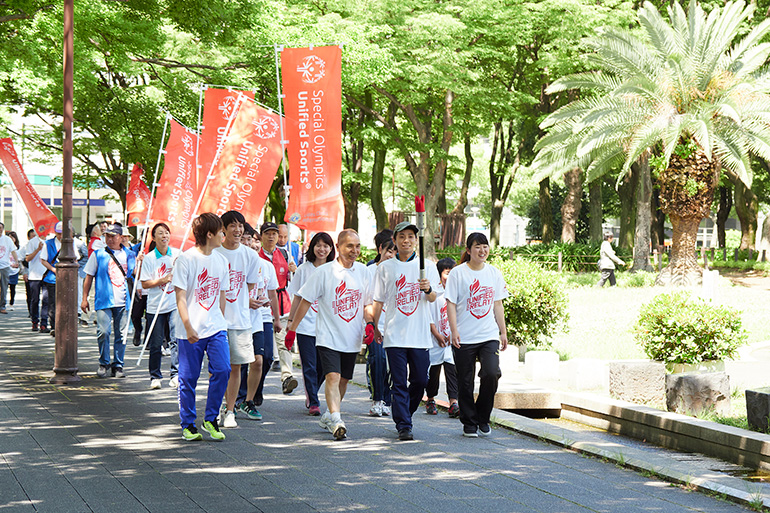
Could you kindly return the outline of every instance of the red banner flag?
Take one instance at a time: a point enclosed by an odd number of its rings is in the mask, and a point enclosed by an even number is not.
[[[280,134],[279,116],[256,105],[252,100],[242,96],[236,105],[237,111],[226,138],[219,158],[211,172],[212,177],[207,187],[198,212],[213,212],[220,215],[230,210],[236,210],[242,213],[248,221],[255,223],[261,213],[281,161],[282,153]]]
[[[142,179],[143,171],[141,164],[136,163],[132,169],[129,187],[127,194],[127,226],[137,226],[144,223],[147,216],[150,203],[151,192]]]
[[[253,99],[254,95],[253,91],[243,91],[214,88],[207,88],[204,94],[204,102],[198,163],[199,167],[198,176],[198,183],[203,184],[214,160],[218,147],[222,145],[225,139],[225,133],[227,124],[235,114],[235,107],[239,93]]]
[[[339,216],[344,216],[341,191],[341,169],[342,165],[341,146],[341,49],[337,46],[312,48],[287,48],[282,51],[281,62],[288,152],[290,192],[286,220],[311,231],[336,231],[339,227]]]
[[[165,151],[164,167],[157,190],[150,217],[156,222],[164,222],[169,226],[171,233],[171,246],[176,247],[181,247],[184,235],[193,220],[196,202],[198,198],[197,179],[195,168],[195,153],[197,145],[197,135],[172,119],[170,135]]]
[[[53,232],[58,219],[45,204],[31,184],[23,170],[14,148],[11,138],[2,138],[0,142],[0,158],[32,221],[38,236],[43,237]]]

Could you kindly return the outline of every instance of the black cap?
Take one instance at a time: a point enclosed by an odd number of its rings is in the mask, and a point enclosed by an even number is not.
[[[119,223],[114,223],[110,225],[109,225],[107,229],[105,230],[105,234],[110,234],[122,236],[123,234],[123,226]]]
[[[279,230],[277,224],[273,222],[267,222],[262,225],[260,230],[260,234],[264,234],[265,232],[270,230],[274,230],[278,231]]]

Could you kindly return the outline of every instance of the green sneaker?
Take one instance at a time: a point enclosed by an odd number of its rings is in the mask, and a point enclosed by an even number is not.
[[[249,419],[258,421],[262,420],[262,415],[256,407],[252,401],[243,401],[239,406],[239,410],[246,415]]]
[[[221,431],[219,427],[216,418],[212,421],[204,421],[202,425],[203,430],[207,431],[212,440],[221,441],[225,440],[225,435]]]
[[[182,436],[184,440],[189,441],[198,441],[202,440],[202,435],[193,424],[192,424],[183,429]]]

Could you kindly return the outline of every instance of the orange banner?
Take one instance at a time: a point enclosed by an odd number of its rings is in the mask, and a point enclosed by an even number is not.
[[[337,46],[308,48],[285,48],[281,55],[282,83],[284,98],[290,186],[289,203],[285,220],[312,231],[335,231],[344,217],[344,208],[342,204],[341,179],[342,158],[341,153],[341,49]]]
[[[198,163],[199,167],[197,183],[201,184],[205,181],[206,175],[210,170],[218,148],[224,142],[227,123],[235,114],[235,107],[239,93],[253,99],[254,95],[253,91],[243,91],[214,88],[207,88],[204,94],[204,102]]]
[[[172,119],[169,139],[165,149],[164,167],[156,193],[156,199],[153,203],[150,217],[155,222],[164,222],[169,226],[171,233],[171,246],[179,248],[182,244],[184,235],[192,221],[195,207],[198,198],[197,179],[195,171],[195,154],[197,143],[197,135]]]
[[[251,100],[242,95],[236,105],[237,111],[226,138],[219,158],[212,169],[212,177],[207,187],[198,212],[213,212],[220,215],[230,210],[240,211],[251,224],[256,223],[264,205],[281,161],[282,155],[280,136],[279,116],[258,106]]]
[[[141,164],[136,163],[132,169],[129,187],[127,194],[127,226],[137,226],[145,222],[150,204],[151,193],[149,189],[142,179],[143,171]]]
[[[53,232],[58,219],[44,203],[25,174],[15,151],[11,138],[2,138],[0,142],[0,158],[31,219],[34,224],[34,228],[39,236],[43,237]]]

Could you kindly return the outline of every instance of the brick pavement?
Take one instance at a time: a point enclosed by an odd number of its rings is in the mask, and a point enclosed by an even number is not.
[[[343,417],[349,429],[349,439],[337,443],[305,411],[302,395],[283,396],[277,374],[268,375],[262,423],[241,418],[237,429],[225,430],[227,441],[190,443],[181,441],[175,390],[167,388],[150,392],[146,362],[134,369],[138,349],[129,344],[126,355],[126,380],[94,378],[97,361],[95,328],[80,328],[79,363],[82,386],[49,386],[53,356],[53,338],[30,332],[26,312],[18,310],[0,319],[0,511],[88,511],[151,512],[205,511],[299,513],[311,511],[441,512],[638,512],[748,511],[743,507],[660,481],[496,427],[491,438],[463,439],[459,422],[442,414],[432,417],[419,410],[415,417],[415,442],[398,442],[393,422],[388,418],[368,418],[368,394],[362,386],[351,386],[343,405]],[[206,379],[200,379],[198,413],[204,408]]]

